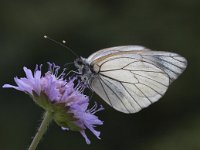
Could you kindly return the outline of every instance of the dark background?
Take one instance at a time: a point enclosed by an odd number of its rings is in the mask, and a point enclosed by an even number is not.
[[[156,103],[136,114],[127,115],[116,111],[112,109],[99,99],[98,95],[92,98],[103,104],[106,110],[98,115],[104,121],[104,125],[98,128],[101,132],[101,140],[96,139],[90,132],[88,137],[92,140],[92,145],[87,145],[84,140],[78,132],[63,132],[54,122],[50,127],[47,133],[39,145],[39,150],[70,150],[74,149],[101,150],[188,150],[200,150],[200,104],[199,87],[200,81],[199,77],[200,69],[200,0],[194,0],[100,0],[65,0],[55,1],[51,0],[41,1],[37,0],[33,1],[21,0],[16,1],[12,0],[8,1],[0,0],[0,73],[0,85],[7,83],[14,83],[13,76],[24,76],[22,68],[24,66],[34,69],[35,64],[44,64],[48,61],[61,65],[74,60],[75,58],[69,51],[42,38],[45,33],[59,41],[64,39],[71,48],[81,56],[86,57],[97,50],[108,47],[122,45],[143,45],[152,49],[177,52],[188,59],[188,67],[184,73],[170,87],[168,91],[162,99]],[[21,150],[27,148],[40,122],[43,110],[34,104],[28,96],[21,92],[13,90],[1,88],[0,113],[0,150]]]

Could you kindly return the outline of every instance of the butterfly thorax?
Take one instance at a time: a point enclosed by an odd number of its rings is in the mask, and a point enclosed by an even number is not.
[[[87,60],[87,59],[80,57],[81,58],[77,58],[74,62],[75,67],[78,69],[78,74],[80,77],[82,82],[86,84],[86,85],[90,85],[91,80],[96,76],[96,72],[93,70],[93,66],[91,66]]]

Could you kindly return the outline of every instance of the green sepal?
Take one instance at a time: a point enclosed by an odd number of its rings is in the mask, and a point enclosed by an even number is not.
[[[41,107],[45,110],[51,112],[53,112],[52,104],[48,99],[48,97],[45,93],[41,92],[39,96],[33,91],[33,97],[32,97],[35,103]]]
[[[68,128],[73,131],[78,131],[83,130],[75,124],[76,119],[73,114],[68,112],[69,108],[65,106],[65,103],[54,103],[49,100],[47,95],[44,93],[42,91],[39,97],[34,91],[33,93],[33,97],[32,97],[35,103],[44,109],[44,110],[52,113],[53,120],[60,126],[66,128]]]
[[[54,115],[54,119],[57,124],[63,127],[68,128],[71,130],[75,131],[79,131],[82,129],[76,125],[75,122],[78,119],[74,118],[74,115],[73,114],[68,112],[68,108],[66,107],[64,103],[56,103],[58,104],[54,104],[54,111],[55,109]]]

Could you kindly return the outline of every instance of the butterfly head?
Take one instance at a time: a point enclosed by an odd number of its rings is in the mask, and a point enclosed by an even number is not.
[[[89,65],[86,59],[82,57],[78,57],[80,58],[75,59],[74,64],[77,69],[78,69],[78,73],[81,74],[83,74],[87,67],[89,67]]]
[[[75,58],[74,64],[75,66],[78,70],[78,74],[80,77],[83,83],[87,84],[88,86],[90,82],[90,81],[92,78],[93,76],[94,78],[94,72],[91,66],[87,60],[88,59],[82,58],[84,57],[80,57],[76,59]]]

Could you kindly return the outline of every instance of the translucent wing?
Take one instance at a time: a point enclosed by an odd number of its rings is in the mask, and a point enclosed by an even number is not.
[[[174,53],[154,51],[138,50],[140,51],[121,51],[113,53],[99,57],[91,62],[91,65],[97,65],[99,68],[99,72],[95,79],[91,79],[91,88],[103,99],[110,105],[117,110],[126,113],[133,113],[137,112],[155,102],[164,95],[170,83],[178,77],[183,71],[186,67],[187,64],[186,59],[179,55]]]

